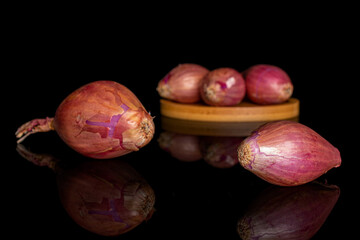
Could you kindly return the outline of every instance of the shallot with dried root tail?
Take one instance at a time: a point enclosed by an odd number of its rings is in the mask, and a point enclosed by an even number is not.
[[[83,86],[76,90],[67,97],[63,101],[57,109],[54,118],[35,119],[24,124],[16,131],[16,137],[19,138],[18,143],[22,142],[27,136],[34,133],[55,130],[64,142],[76,151],[86,156],[101,159],[117,157],[138,150],[148,144],[153,137],[155,127],[153,119],[133,92],[123,85],[113,81],[96,81]]]

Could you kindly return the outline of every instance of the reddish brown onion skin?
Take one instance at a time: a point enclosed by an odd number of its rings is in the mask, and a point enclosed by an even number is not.
[[[55,130],[64,142],[76,151],[86,156],[101,159],[117,157],[139,149],[149,143],[153,136],[155,127],[152,117],[147,112],[137,97],[125,86],[113,81],[95,81],[84,86],[76,90],[67,97],[63,101],[58,107],[54,118],[38,119],[33,120],[21,126],[16,133],[20,143],[27,135],[37,132],[41,132]]]
[[[174,68],[162,79],[158,82],[157,90],[160,96],[167,99],[182,103],[193,103],[197,102],[201,99],[199,90],[203,77],[210,71],[202,66],[197,64],[187,63],[183,63],[185,64],[180,64]]]
[[[54,122],[54,126],[58,134],[68,145],[81,154],[94,158],[112,158],[120,156],[139,149],[149,143],[153,136],[154,130],[154,124],[152,118],[135,95],[126,87],[116,82],[110,81],[97,81],[86,85],[73,92],[61,103],[56,112]]]
[[[304,184],[318,178],[332,168],[341,166],[341,162],[340,151],[317,133],[308,127],[299,123],[290,121],[277,121],[265,124],[260,127],[242,142],[238,149],[238,158],[242,166],[264,180],[270,183],[282,186],[292,186]]]
[[[247,96],[252,102],[259,104],[275,104],[282,103],[288,100],[291,96],[293,92],[293,85],[290,78],[286,72],[280,68],[276,66],[264,64],[259,64],[251,67],[244,72],[244,76],[246,84],[246,88]]]
[[[230,68],[219,68],[209,72],[204,78],[201,86],[200,91],[202,99],[206,104],[216,106],[230,106],[238,104],[242,101],[245,95],[246,91],[245,82],[242,76],[239,72],[234,69]]]
[[[267,240],[271,239],[282,240],[308,240],[317,233],[326,220],[338,200],[340,193],[340,189],[334,185],[325,185],[314,182],[305,185],[289,188],[271,186],[264,191],[253,201],[244,215],[238,220],[238,232],[242,240]]]

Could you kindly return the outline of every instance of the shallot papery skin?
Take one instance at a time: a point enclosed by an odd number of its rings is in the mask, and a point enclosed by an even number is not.
[[[16,135],[19,138],[18,143],[22,142],[28,135],[38,132],[43,132],[55,130],[64,142],[76,151],[86,156],[101,159],[117,157],[139,149],[149,143],[153,136],[155,127],[153,119],[136,96],[127,88],[123,85],[113,81],[107,81],[96,81],[83,86],[76,90],[67,97],[63,101],[57,109],[54,118],[39,119],[35,119],[24,124],[17,130]]]
[[[238,152],[238,159],[243,167],[266,181],[273,184],[283,186],[292,186],[304,184],[318,178],[332,168],[341,166],[341,159],[339,150],[313,130],[306,126],[296,122],[282,120],[264,124],[256,130],[239,145]]]
[[[216,106],[230,106],[238,104],[242,101],[245,95],[246,91],[245,81],[240,73],[234,69],[230,68],[219,68],[209,72],[204,78],[201,86],[200,91],[202,99],[206,104]]]
[[[314,182],[304,185],[290,188],[274,186],[265,189],[251,204],[246,212],[238,221],[238,233],[243,240],[300,240],[308,240],[316,234],[322,226],[336,204],[340,194],[340,189],[334,185],[327,185]]]
[[[185,64],[180,64],[174,68],[162,79],[158,82],[157,90],[160,96],[167,99],[182,103],[193,103],[197,102],[201,99],[199,90],[203,77],[210,71],[202,66],[197,64],[187,63],[183,63]]]
[[[246,89],[247,97],[253,102],[259,104],[275,104],[282,103],[288,100],[291,96],[293,92],[293,85],[290,78],[286,72],[280,68],[276,66],[264,64],[259,64],[251,67],[244,72],[244,76],[246,85]]]

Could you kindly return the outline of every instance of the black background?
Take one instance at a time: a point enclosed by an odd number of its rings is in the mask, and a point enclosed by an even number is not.
[[[330,171],[320,180],[338,185],[341,190],[340,199],[326,222],[313,239],[341,238],[353,231],[350,218],[355,212],[355,207],[352,203],[357,176],[355,170],[358,159],[353,147],[356,140],[358,103],[356,91],[358,74],[351,73],[356,67],[357,50],[350,18],[340,22],[328,15],[324,21],[288,23],[285,18],[275,23],[263,22],[250,27],[246,24],[234,26],[213,23],[206,29],[206,19],[196,24],[180,21],[175,25],[158,27],[163,21],[151,23],[144,21],[131,27],[119,20],[117,28],[107,28],[105,23],[98,27],[94,22],[62,25],[59,20],[45,26],[44,20],[23,21],[9,32],[5,70],[9,74],[5,77],[7,85],[2,93],[6,112],[3,116],[6,139],[5,151],[10,153],[4,159],[4,172],[5,200],[7,230],[15,236],[35,236],[40,239],[72,236],[87,239],[97,239],[102,237],[87,232],[72,222],[62,207],[58,198],[55,174],[50,170],[32,165],[17,154],[14,133],[19,125],[29,120],[53,116],[57,107],[65,97],[80,86],[95,80],[113,80],[122,83],[134,92],[155,118],[156,133],[152,142],[141,151],[123,156],[124,160],[132,164],[154,188],[157,198],[155,206],[157,211],[149,222],[126,234],[120,239],[139,239],[145,237],[165,237],[169,239],[180,239],[184,237],[205,238],[239,239],[236,233],[236,220],[259,191],[270,186],[239,167],[223,171],[210,167],[203,162],[191,163],[181,163],[159,149],[156,140],[161,131],[159,97],[155,89],[159,80],[180,63],[196,63],[208,68],[231,67],[241,72],[252,65],[262,63],[277,65],[288,73],[294,84],[294,96],[300,100],[300,122],[312,128],[340,150],[343,162],[341,167]],[[38,153],[49,153],[61,158],[78,157],[53,133],[31,135],[23,144]]]

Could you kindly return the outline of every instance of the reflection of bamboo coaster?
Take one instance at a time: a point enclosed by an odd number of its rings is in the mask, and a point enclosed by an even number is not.
[[[253,130],[257,128],[268,121],[244,122],[217,122],[195,121],[178,119],[161,116],[161,126],[163,130],[172,132],[176,133],[193,135],[206,136],[249,136]],[[298,117],[297,117],[286,120],[298,121]]]
[[[205,105],[200,103],[196,104],[182,104],[163,99],[160,100],[160,110],[162,115],[168,117],[179,119],[198,121],[215,122],[232,122],[273,121],[294,118],[299,116],[299,100],[291,97],[287,102],[279,104],[269,105],[260,105],[248,102],[241,102],[239,105],[226,107],[217,107]]]

